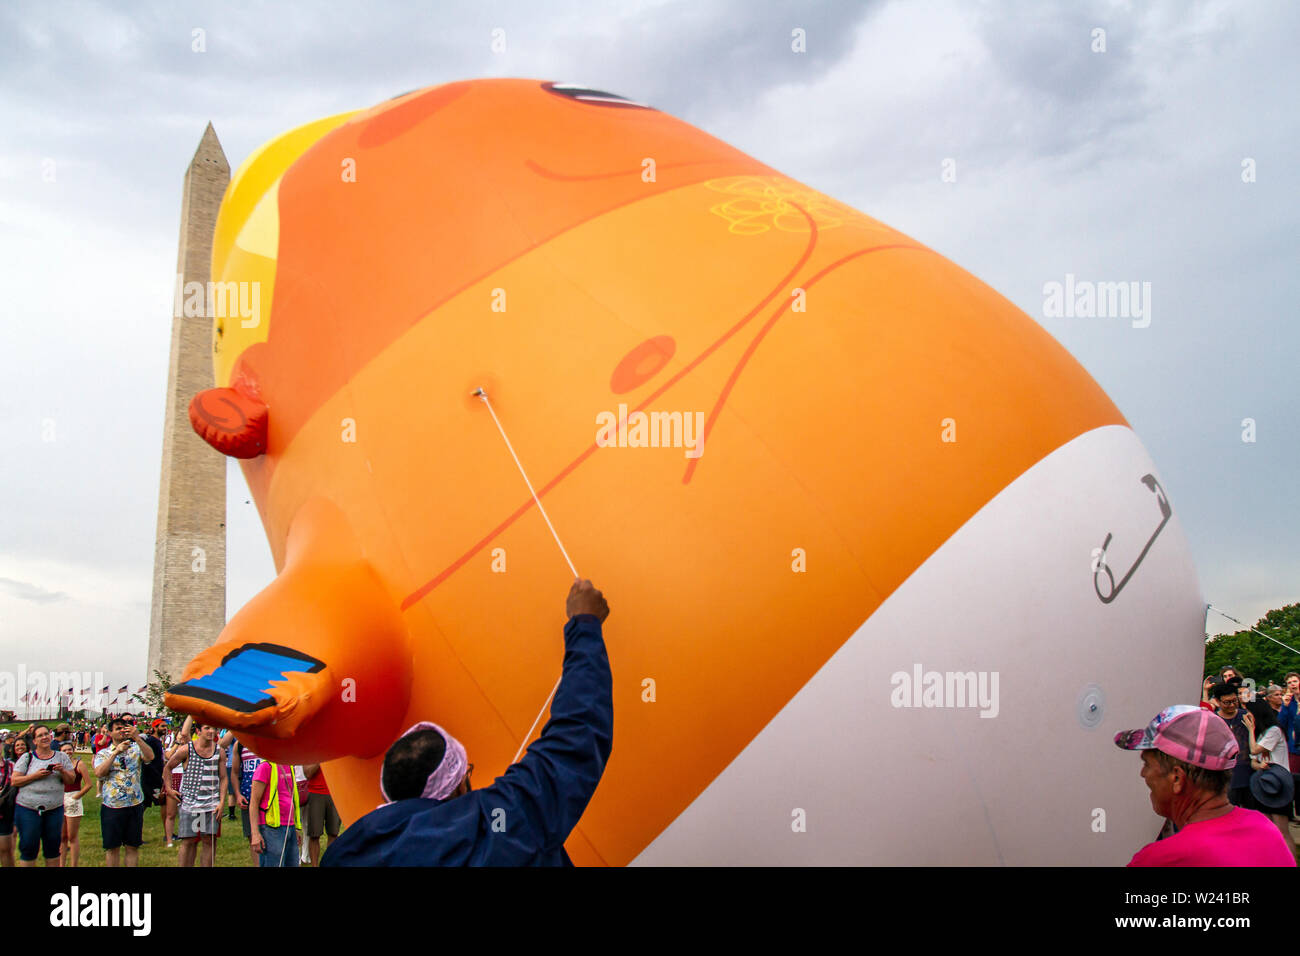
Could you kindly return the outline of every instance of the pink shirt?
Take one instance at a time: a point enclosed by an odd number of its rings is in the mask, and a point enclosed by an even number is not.
[[[293,826],[293,797],[296,786],[292,765],[276,764],[278,772],[277,797],[280,807],[281,826]],[[269,805],[270,774],[273,764],[269,761],[263,761],[254,771],[253,782],[261,782],[266,785],[266,794],[263,798],[263,805],[259,810],[259,826],[266,825],[266,809]]]
[[[1132,867],[1155,866],[1230,866],[1243,865],[1296,867],[1296,862],[1279,830],[1264,814],[1235,806],[1231,812],[1215,819],[1188,824],[1175,835],[1147,845],[1136,853],[1128,865]]]

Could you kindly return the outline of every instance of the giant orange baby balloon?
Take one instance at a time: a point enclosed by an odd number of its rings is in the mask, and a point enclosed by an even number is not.
[[[259,752],[281,761],[321,762],[347,821],[378,804],[381,755],[406,725],[432,719],[462,739],[484,780],[504,771],[528,735],[561,669],[563,604],[572,576],[489,414],[495,411],[578,570],[605,591],[613,610],[605,630],[614,677],[615,747],[600,787],[567,846],[576,863],[1123,863],[1156,829],[1136,763],[1110,737],[1196,692],[1205,613],[1187,545],[1153,465],[1113,403],[1061,346],[1008,301],[930,249],[662,112],[611,94],[544,81],[486,80],[446,84],[294,129],[257,150],[231,180],[215,230],[213,280],[259,284],[261,314],[215,319],[216,388],[194,397],[190,417],[214,448],[241,458],[280,573],[191,664],[167,703],[233,728]]]

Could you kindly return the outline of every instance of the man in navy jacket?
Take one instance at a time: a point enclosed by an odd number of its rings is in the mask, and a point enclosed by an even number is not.
[[[1290,770],[1294,776],[1300,775],[1300,672],[1288,672],[1285,679],[1286,689],[1283,706],[1277,714],[1277,721],[1282,730],[1288,746]],[[1300,789],[1298,787],[1291,814],[1293,818],[1300,814]],[[1300,776],[1295,781],[1300,785]]]
[[[572,865],[563,845],[597,787],[612,748],[612,680],[600,625],[610,612],[603,596],[587,579],[573,584],[566,603],[565,652],[562,676],[541,735],[520,761],[484,790],[471,790],[464,748],[437,725],[420,724],[388,749],[380,786],[391,802],[363,816],[329,844],[320,866],[359,866]]]

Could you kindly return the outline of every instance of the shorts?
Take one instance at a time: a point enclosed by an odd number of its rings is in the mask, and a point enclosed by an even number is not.
[[[81,818],[84,814],[84,809],[83,800],[74,793],[64,793],[64,809],[65,817],[70,818]]]
[[[0,837],[7,837],[12,835],[14,831],[14,820],[12,814],[7,817],[0,815]]]
[[[307,835],[309,839],[319,839],[323,832],[327,832],[331,840],[339,835],[341,821],[330,794],[310,793],[307,802]]]
[[[19,856],[24,861],[35,861],[43,848],[43,855],[47,860],[59,858],[63,824],[63,810],[61,806],[41,812],[19,805],[15,809],[15,824],[19,834]]]
[[[143,802],[133,806],[121,808],[101,807],[101,820],[102,842],[104,850],[114,850],[124,845],[133,848],[138,848],[143,843],[143,825],[144,813]]]
[[[210,836],[219,837],[221,828],[220,814],[217,809],[202,811],[190,811],[182,803],[176,826],[176,838],[184,840],[195,839],[201,836]]]

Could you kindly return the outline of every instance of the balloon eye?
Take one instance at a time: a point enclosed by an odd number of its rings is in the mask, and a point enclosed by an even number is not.
[[[611,390],[618,395],[632,390],[648,381],[670,361],[675,352],[675,342],[671,337],[660,335],[647,340],[636,346],[623,357],[613,371],[610,381]]]
[[[592,105],[621,108],[654,109],[646,104],[631,100],[623,96],[585,87],[579,84],[548,82],[541,83],[542,89],[554,94]]]

